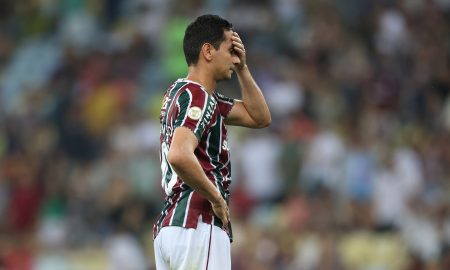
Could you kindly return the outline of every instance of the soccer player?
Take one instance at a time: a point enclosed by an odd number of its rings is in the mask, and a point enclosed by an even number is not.
[[[154,245],[156,266],[158,270],[173,269],[231,269],[230,243],[232,239],[232,234],[228,208],[229,188],[231,180],[231,169],[226,125],[235,125],[253,128],[262,128],[271,124],[271,116],[263,94],[253,78],[246,63],[246,51],[240,36],[233,29],[231,23],[217,15],[204,15],[199,17],[187,27],[183,42],[183,48],[188,67],[187,78],[179,79],[171,85],[165,94],[161,110],[160,155],[162,174],[162,185],[166,193],[165,206],[154,227]],[[231,79],[233,71],[237,76],[240,84],[242,100],[228,98],[216,91],[217,82]]]

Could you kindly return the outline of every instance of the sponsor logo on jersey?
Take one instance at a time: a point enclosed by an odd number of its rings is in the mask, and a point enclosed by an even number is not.
[[[204,129],[208,123],[211,119],[213,115],[215,108],[215,104],[213,99],[211,99],[208,103],[206,110],[202,119],[199,126],[200,129]]]
[[[229,148],[227,140],[224,140],[222,145],[222,149],[226,151],[229,151]]]

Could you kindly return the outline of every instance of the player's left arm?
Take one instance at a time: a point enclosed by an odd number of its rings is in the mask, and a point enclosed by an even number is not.
[[[241,89],[242,100],[235,100],[235,103],[225,120],[225,124],[232,125],[243,126],[253,128],[261,128],[269,126],[271,122],[271,117],[269,109],[261,90],[253,78],[246,62],[246,55],[244,46],[239,36],[236,32],[233,32],[232,40],[234,48],[234,52],[239,58],[239,63],[235,65],[235,71],[237,75]]]

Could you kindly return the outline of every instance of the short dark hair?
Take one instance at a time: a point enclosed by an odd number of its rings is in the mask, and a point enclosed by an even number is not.
[[[189,66],[193,64],[197,64],[201,48],[204,43],[210,43],[216,49],[218,49],[220,45],[225,39],[224,30],[232,30],[232,24],[226,20],[217,15],[203,15],[198,17],[197,17],[195,21],[188,25],[186,29],[183,41],[183,48],[185,56],[186,61]]]

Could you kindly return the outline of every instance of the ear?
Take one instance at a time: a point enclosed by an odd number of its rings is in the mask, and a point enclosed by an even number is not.
[[[215,50],[215,48],[209,43],[204,43],[201,49],[201,54],[204,59],[208,62],[212,60],[213,54]]]

